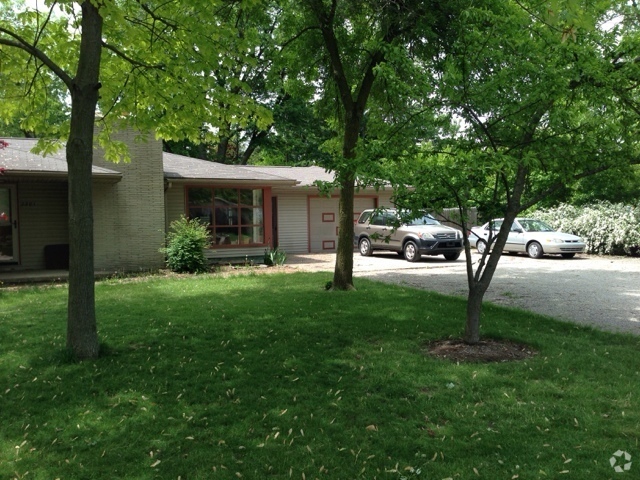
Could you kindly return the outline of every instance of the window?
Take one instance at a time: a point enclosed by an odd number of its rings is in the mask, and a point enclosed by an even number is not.
[[[241,246],[260,245],[264,244],[264,193],[261,189],[225,188],[193,187],[187,190],[188,202],[188,216],[193,219],[197,218],[209,227],[214,244],[218,246]]]

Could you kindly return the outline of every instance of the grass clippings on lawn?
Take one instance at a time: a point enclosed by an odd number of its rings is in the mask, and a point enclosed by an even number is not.
[[[96,287],[99,334],[105,345],[103,357],[91,362],[70,363],[65,355],[66,286],[0,290],[0,478],[71,479],[91,478],[352,479],[549,479],[619,478],[609,460],[618,450],[640,458],[640,375],[637,362],[640,339],[590,330],[528,313],[487,305],[484,310],[482,332],[484,339],[499,339],[529,346],[539,354],[515,362],[457,363],[423,354],[425,345],[438,339],[459,337],[464,329],[465,301],[419,290],[356,279],[356,292],[325,291],[330,274],[250,274],[224,278],[218,275],[102,281]],[[627,476],[637,475],[635,462]]]

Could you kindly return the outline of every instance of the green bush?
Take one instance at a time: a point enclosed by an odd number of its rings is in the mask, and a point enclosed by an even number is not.
[[[207,271],[208,267],[204,252],[204,248],[208,246],[211,240],[208,228],[197,219],[191,220],[183,216],[178,220],[173,221],[170,226],[170,232],[166,235],[167,246],[161,250],[166,256],[166,266],[173,271],[181,273],[201,273]]]
[[[284,264],[286,260],[286,253],[282,250],[277,248],[272,250],[270,249],[265,250],[264,257],[264,264],[268,266],[280,266]]]
[[[564,232],[571,233],[581,236],[587,244],[587,253],[598,254],[623,255],[638,255],[640,246],[640,206],[625,205],[621,203],[614,204],[603,201],[579,207],[566,204],[562,204],[555,208],[538,210],[531,215],[545,221],[554,227]]]

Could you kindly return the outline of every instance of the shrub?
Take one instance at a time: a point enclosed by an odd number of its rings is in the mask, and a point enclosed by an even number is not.
[[[638,255],[640,243],[640,206],[632,206],[619,203],[615,204],[603,201],[579,207],[563,204],[555,208],[536,211],[531,215],[545,221],[560,230],[581,236],[587,244],[587,253],[619,255]]]
[[[210,244],[210,236],[208,228],[197,219],[191,220],[183,216],[178,220],[173,221],[170,226],[170,231],[167,235],[167,247],[160,249],[166,256],[166,265],[173,271],[181,273],[201,273],[207,271],[208,267],[204,252],[204,248]]]
[[[264,264],[268,266],[280,266],[284,264],[286,259],[286,253],[282,250],[277,248],[272,250],[270,249],[265,250],[264,257]]]

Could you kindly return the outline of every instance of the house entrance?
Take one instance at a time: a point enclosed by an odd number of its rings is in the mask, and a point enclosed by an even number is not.
[[[18,224],[17,211],[16,188],[12,185],[8,186],[4,185],[0,187],[0,264],[14,263],[18,263],[19,258],[18,245]]]

